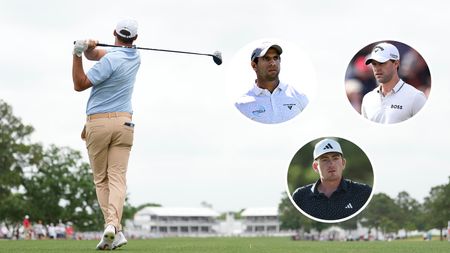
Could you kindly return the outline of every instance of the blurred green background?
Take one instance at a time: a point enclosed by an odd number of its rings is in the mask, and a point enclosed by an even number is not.
[[[313,183],[318,180],[319,174],[314,171],[312,167],[313,159],[313,151],[316,143],[324,139],[323,137],[312,141],[303,146],[294,156],[289,166],[287,178],[288,182],[289,194],[291,195],[298,188]],[[367,184],[373,187],[373,180],[374,178],[372,166],[366,154],[355,144],[343,138],[331,137],[324,137],[336,140],[341,146],[345,158],[347,162],[343,174],[344,178],[354,181]]]

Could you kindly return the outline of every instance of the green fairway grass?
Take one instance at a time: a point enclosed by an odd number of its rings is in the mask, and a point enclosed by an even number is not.
[[[243,252],[272,253],[291,253],[295,252],[302,253],[350,253],[358,253],[362,252],[373,253],[398,253],[402,252],[409,253],[446,253],[450,252],[450,242],[444,241],[433,241],[429,242],[423,241],[361,242],[327,242],[293,241],[288,238],[259,237],[255,238],[169,238],[142,240],[130,240],[128,244],[114,251],[117,252],[144,252],[167,253],[197,253],[201,252],[210,253],[239,253]],[[52,240],[15,241],[9,240],[0,240],[0,253],[50,253],[54,252],[63,253],[68,253],[95,252],[96,241]]]

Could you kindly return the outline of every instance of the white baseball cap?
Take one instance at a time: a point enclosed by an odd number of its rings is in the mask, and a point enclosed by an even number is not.
[[[282,52],[282,48],[278,45],[274,43],[270,42],[263,42],[261,45],[254,49],[251,55],[251,60],[252,62],[257,58],[264,56],[270,48],[272,48],[276,49],[279,55],[281,55],[283,51]]]
[[[137,21],[136,21],[132,19],[125,19],[118,22],[115,30],[118,35],[125,38],[132,38],[136,36],[137,34],[138,25]]]
[[[398,49],[393,45],[389,43],[384,42],[376,45],[372,50],[371,54],[367,58],[365,62],[366,66],[367,65],[371,63],[373,59],[374,60],[378,62],[383,63],[389,60],[400,60],[400,55]]]
[[[343,154],[340,144],[336,141],[335,140],[326,138],[316,144],[314,150],[313,154],[314,160],[315,160],[322,155],[327,153],[334,152],[340,153],[342,156]]]

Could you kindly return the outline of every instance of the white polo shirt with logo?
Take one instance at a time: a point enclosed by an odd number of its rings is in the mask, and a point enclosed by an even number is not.
[[[424,105],[427,99],[423,92],[420,91],[400,79],[398,83],[394,87],[392,91],[385,96],[382,94],[381,85],[365,95],[362,102],[361,114],[366,118],[372,121],[385,124],[398,123],[410,118],[416,114]]]
[[[246,93],[246,94],[239,98],[235,105],[238,110],[247,117],[255,121],[268,124],[279,123],[292,119],[302,111],[304,110],[308,103],[307,97],[303,94],[297,91],[288,84],[280,82],[273,92],[271,93],[266,89],[259,88],[255,83],[253,88]]]

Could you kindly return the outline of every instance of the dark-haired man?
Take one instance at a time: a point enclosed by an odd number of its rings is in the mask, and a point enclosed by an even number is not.
[[[284,122],[293,118],[306,108],[309,99],[303,94],[294,89],[292,86],[280,81],[279,76],[281,68],[281,55],[283,51],[279,45],[269,42],[265,42],[254,49],[251,55],[251,66],[255,72],[256,78],[254,85],[249,91],[238,99],[235,105],[238,110],[248,118],[261,123],[271,124]]]
[[[387,124],[398,123],[413,117],[424,105],[427,99],[423,92],[404,82],[399,76],[398,71],[400,64],[400,55],[398,49],[392,44],[384,42],[378,44],[373,48],[371,53],[366,60],[365,65],[371,64],[374,76],[379,84],[379,86],[365,95],[362,102],[361,114],[366,118],[377,123]]]

